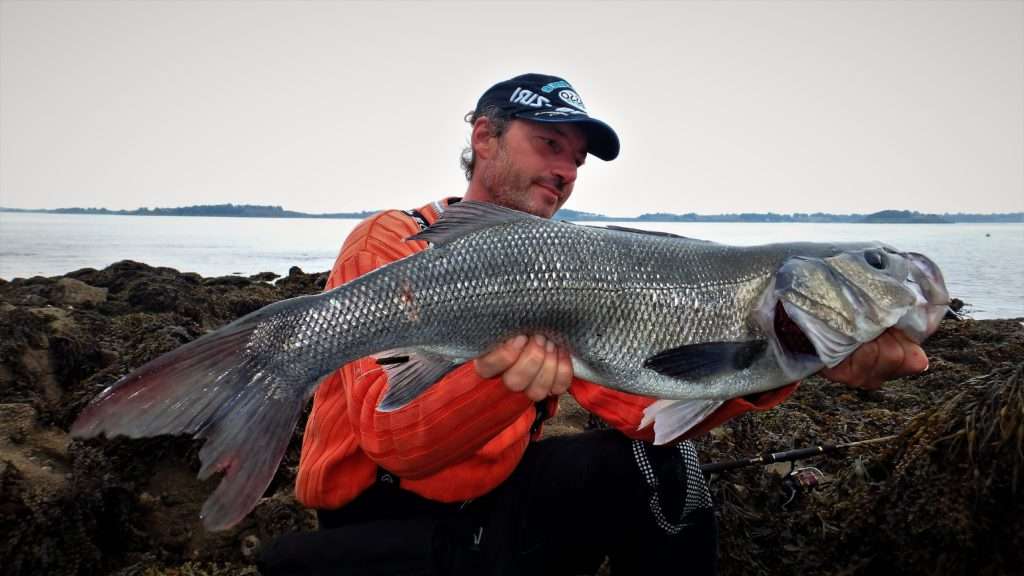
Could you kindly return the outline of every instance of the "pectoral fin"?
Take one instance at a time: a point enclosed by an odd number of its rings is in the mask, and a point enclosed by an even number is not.
[[[376,410],[383,412],[394,411],[408,404],[462,363],[447,357],[420,349],[413,350],[394,350],[377,355],[377,362],[385,370],[388,380],[388,388]]]
[[[690,380],[696,380],[724,372],[735,372],[747,368],[764,355],[767,349],[767,340],[753,340],[741,342],[713,342],[687,345],[661,352],[647,359],[643,366],[669,377]]]

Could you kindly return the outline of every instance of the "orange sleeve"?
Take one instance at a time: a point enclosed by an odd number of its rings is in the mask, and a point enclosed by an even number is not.
[[[338,370],[347,402],[349,420],[364,452],[382,467],[404,479],[414,481],[437,473],[480,452],[504,460],[513,454],[516,460],[507,467],[511,471],[525,447],[524,441],[535,413],[532,402],[523,394],[511,392],[497,379],[481,379],[470,364],[459,367],[406,406],[396,411],[385,413],[376,411],[376,406],[386,390],[386,377],[372,359],[361,359]],[[397,259],[410,255],[426,247],[425,242],[404,240],[419,231],[419,227],[401,212],[392,211],[382,213],[364,222],[349,235],[328,280],[327,289],[333,288]]]
[[[654,441],[653,425],[638,430],[645,408],[654,402],[654,398],[636,395],[607,388],[584,380],[576,379],[570,387],[570,391],[583,408],[598,416],[607,423],[631,438],[649,441]],[[692,438],[703,434],[733,418],[749,411],[765,411],[779,404],[791,395],[799,383],[794,383],[777,389],[728,400],[704,420],[685,434],[683,438]]]

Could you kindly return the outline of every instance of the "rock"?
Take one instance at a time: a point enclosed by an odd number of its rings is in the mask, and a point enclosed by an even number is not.
[[[952,298],[949,303],[944,319],[955,320],[962,320],[966,315],[966,313],[962,311],[965,305],[965,302],[957,298]]]
[[[5,438],[16,444],[23,444],[29,433],[35,426],[36,411],[29,404],[0,404],[0,439]]]
[[[203,283],[208,286],[220,286],[243,287],[250,285],[253,282],[248,278],[241,276],[237,276],[230,275],[206,279]]]
[[[249,276],[250,280],[262,282],[270,282],[280,277],[281,276],[273,272],[263,272]]]
[[[146,280],[135,283],[129,289],[127,295],[127,302],[141,311],[152,312],[170,312],[175,310],[180,302],[186,300],[182,290],[177,287],[165,283]]]
[[[242,536],[252,534],[265,543],[280,531],[315,528],[315,521],[292,499],[272,499],[251,515],[245,531],[209,534],[200,527],[199,508],[217,481],[200,482],[196,478],[198,443],[186,438],[99,439],[69,443],[68,428],[89,400],[128,371],[248,312],[284,298],[318,292],[316,274],[294,273],[286,288],[237,276],[207,280],[196,274],[123,261],[102,270],[82,269],[63,277],[17,279],[0,284],[0,527],[17,526],[17,530],[0,530],[0,574],[113,574],[144,557],[175,565],[191,557],[213,562],[251,562],[240,547]],[[283,467],[274,482],[289,496],[295,473],[295,463]],[[297,462],[299,445],[289,447],[289,457]],[[217,574],[252,573],[250,569]],[[139,574],[151,568],[141,563]]]
[[[161,333],[177,340],[182,344],[186,343],[192,340],[193,338],[185,328],[177,325],[167,326],[161,329]]]
[[[146,509],[151,510],[160,504],[160,500],[148,492],[143,491],[138,498],[139,505]]]
[[[21,305],[25,306],[36,307],[43,306],[47,304],[47,300],[45,297],[35,294],[29,294],[24,296],[20,303]]]
[[[39,426],[37,410],[27,404],[15,403],[11,404],[0,404],[0,461],[6,461],[15,467],[23,477],[30,481],[36,494],[51,496],[59,494],[66,484],[65,474],[67,469],[66,452],[69,441],[66,434],[62,431]]]
[[[280,279],[275,282],[275,286],[283,290],[286,297],[290,297],[322,291],[326,283],[329,276],[329,272],[307,274],[297,267],[292,267],[289,272],[288,276]]]
[[[92,286],[81,281],[71,278],[59,278],[51,288],[48,295],[51,303],[55,305],[68,306],[79,306],[86,305],[93,306],[107,300],[108,289],[106,288]]]
[[[254,557],[260,549],[260,540],[257,536],[250,534],[243,538],[241,544],[241,553],[243,557],[248,559]]]

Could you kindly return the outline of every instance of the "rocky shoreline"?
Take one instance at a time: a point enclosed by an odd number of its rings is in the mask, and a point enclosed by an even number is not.
[[[223,533],[208,533],[199,525],[198,509],[217,481],[196,481],[198,443],[185,438],[71,441],[66,430],[90,398],[134,367],[245,314],[277,300],[321,291],[328,274],[307,274],[294,267],[285,278],[270,274],[208,278],[124,260],[102,270],[82,269],[60,277],[0,280],[0,574],[224,574],[255,574],[250,558],[259,545],[287,531],[315,529],[315,518],[290,496],[303,432],[301,424],[265,498],[239,526]],[[964,320],[947,320],[925,346],[933,362],[928,373],[890,383],[880,392],[860,392],[816,379],[807,380],[787,403],[769,412],[740,417],[698,441],[704,461],[727,460],[769,451],[898,435],[897,440],[801,463],[821,472],[787,503],[786,466],[746,468],[714,478],[713,487],[721,514],[722,574],[871,574],[894,571],[912,574],[1017,574],[1024,562],[1024,326],[1020,320]],[[559,417],[545,428],[549,434],[570,433],[595,424],[567,397]]]

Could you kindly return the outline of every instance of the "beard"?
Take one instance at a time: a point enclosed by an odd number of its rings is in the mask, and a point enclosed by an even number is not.
[[[526,173],[510,160],[503,142],[499,146],[497,154],[492,165],[481,175],[484,186],[490,191],[491,201],[496,204],[545,218],[550,218],[564,202],[566,198],[560,198],[553,206],[532,194],[530,188],[544,179]]]

